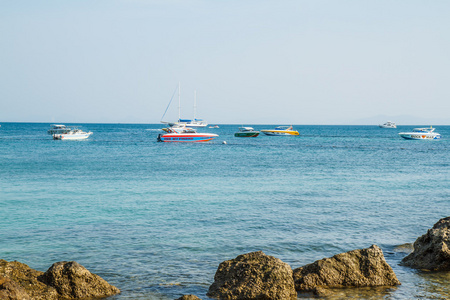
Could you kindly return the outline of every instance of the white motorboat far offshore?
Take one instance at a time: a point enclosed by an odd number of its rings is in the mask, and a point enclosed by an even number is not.
[[[400,132],[399,134],[402,138],[412,140],[436,140],[441,138],[441,137],[440,133],[434,132],[435,128],[432,128],[432,126],[424,128],[415,128],[410,132]]]
[[[56,140],[82,140],[86,139],[91,135],[94,133],[90,132],[85,132],[79,129],[73,129],[69,130],[65,131],[67,132],[61,133],[53,134],[53,139]]]
[[[387,121],[386,123],[382,124],[379,125],[380,128],[397,128],[396,124],[395,122]]]

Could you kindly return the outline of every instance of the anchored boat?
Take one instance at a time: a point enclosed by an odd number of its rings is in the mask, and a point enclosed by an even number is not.
[[[259,131],[255,131],[254,128],[250,127],[240,127],[238,132],[237,132],[233,135],[236,137],[257,137],[260,133]]]
[[[73,129],[71,130],[67,130],[67,131],[63,133],[59,133],[53,134],[53,139],[58,140],[80,140],[87,139],[91,134],[92,136],[92,132],[85,132],[79,129]]]
[[[291,126],[279,126],[274,129],[268,130],[261,130],[261,132],[267,135],[272,136],[282,136],[295,135],[299,135],[299,131],[293,130],[292,124]]]
[[[403,132],[399,133],[400,136],[405,139],[420,140],[434,140],[442,138],[440,137],[442,136],[438,133],[434,132],[435,128],[431,128],[433,127],[431,126],[428,128],[415,128],[410,132]]]
[[[205,120],[196,118],[196,109],[197,107],[196,102],[197,95],[195,90],[194,93],[194,118],[192,119],[181,119],[181,101],[180,82],[178,85],[178,118],[177,122],[167,122],[162,120],[164,117],[172,101],[175,94],[175,91],[174,93],[166,109],[166,110],[161,119],[161,123],[164,123],[169,125],[170,126],[179,125],[181,126],[200,128],[206,127],[208,124]]]
[[[381,128],[397,128],[396,123],[389,121],[387,122],[378,126]]]
[[[159,134],[157,138],[158,142],[208,142],[219,136],[217,134],[203,133],[198,133],[195,129],[182,126],[176,126],[162,129],[167,133],[163,134]]]

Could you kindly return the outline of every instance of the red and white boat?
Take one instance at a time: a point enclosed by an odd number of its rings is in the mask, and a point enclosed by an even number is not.
[[[157,138],[158,142],[205,142],[210,141],[214,139],[219,136],[217,134],[205,133],[199,133],[194,129],[186,127],[180,126],[178,127],[174,127],[162,128],[167,133],[163,134],[159,134]]]

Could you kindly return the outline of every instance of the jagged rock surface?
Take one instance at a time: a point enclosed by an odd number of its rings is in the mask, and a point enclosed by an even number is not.
[[[30,298],[34,300],[58,300],[58,295],[55,289],[46,285],[38,280],[37,278],[43,274],[43,272],[32,269],[27,265],[16,261],[9,262],[4,260],[0,260],[0,275],[8,279],[17,284],[15,287],[21,287],[15,292],[22,294],[23,291],[19,291],[19,289],[23,289]],[[11,285],[10,288],[14,288]]]
[[[317,288],[365,287],[388,286],[401,285],[392,269],[385,260],[382,250],[377,245],[372,245],[370,248],[350,251],[345,253],[338,254],[330,258],[326,258],[296,269],[293,271],[296,291],[313,291]]]
[[[447,217],[440,220],[430,229],[423,235],[416,240],[414,244],[414,251],[402,260],[402,264],[413,268],[437,271],[450,271],[450,217]]]
[[[121,292],[115,287],[110,285],[97,275],[91,273],[76,262],[65,262],[55,263],[46,273],[32,269],[25,264],[16,261],[10,262],[4,260],[0,260],[0,299],[21,300],[26,300],[30,299],[37,300],[81,299],[86,298],[102,298]]]
[[[215,282],[211,285],[207,294],[210,297],[220,299],[243,299],[250,300],[254,299],[269,300],[293,300],[297,298],[292,275],[292,270],[289,265],[274,257],[266,255],[262,251],[258,251],[238,256],[234,259],[222,262],[219,266],[214,278]]]
[[[5,300],[30,300],[30,298],[26,291],[18,284],[5,277],[1,276],[0,277],[0,299]]]
[[[96,298],[110,296],[121,292],[117,288],[111,285],[99,276],[90,272],[81,265],[73,261],[71,262],[62,262],[54,263],[43,275],[39,277],[40,280],[48,285],[53,287],[57,290],[58,294],[66,298],[77,299],[98,297]]]

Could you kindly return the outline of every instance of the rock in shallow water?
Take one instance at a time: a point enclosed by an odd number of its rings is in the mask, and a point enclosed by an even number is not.
[[[214,278],[215,282],[211,285],[207,294],[210,297],[220,299],[245,299],[249,300],[256,299],[293,300],[297,298],[292,275],[292,270],[289,265],[274,257],[266,255],[262,251],[258,251],[238,256],[234,259],[222,262],[219,266]]]
[[[119,289],[111,285],[99,276],[90,272],[85,268],[76,262],[73,261],[69,262],[61,262],[55,263],[38,279],[50,286],[54,287],[61,296],[72,299],[90,298],[97,297],[105,297],[119,293]]]
[[[377,245],[372,245],[370,248],[350,251],[345,253],[338,254],[330,258],[326,258],[296,269],[293,271],[294,275],[295,287],[297,291],[313,291],[319,288],[363,287],[388,286],[401,285],[392,269],[385,260],[382,250]]]
[[[201,299],[194,295],[183,295],[182,297],[175,299],[178,300],[201,300]]]
[[[79,299],[86,298],[103,298],[120,292],[117,288],[109,284],[97,275],[91,273],[82,266],[75,262],[62,262],[56,263],[45,273],[35,270],[20,262],[8,262],[4,260],[0,260],[0,279],[3,278],[0,289],[0,299],[27,299],[26,294],[30,299],[37,300]]]
[[[0,260],[0,275],[10,280],[20,286],[20,289],[23,289],[30,298],[34,300],[58,300],[58,295],[55,289],[39,281],[37,278],[43,274],[43,272],[35,270],[31,268],[27,265],[16,261],[9,262],[5,260]],[[6,293],[5,289],[3,293]],[[18,293],[22,293],[20,290]],[[21,299],[20,297],[15,299]]]
[[[402,260],[403,265],[418,269],[424,269],[436,271],[450,271],[450,217],[446,217],[438,221],[432,228],[427,231],[427,233],[417,239],[414,244],[414,251]]]

